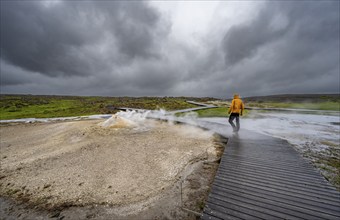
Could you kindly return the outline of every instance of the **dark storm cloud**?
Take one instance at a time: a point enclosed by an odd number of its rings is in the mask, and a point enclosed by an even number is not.
[[[250,23],[237,26],[234,26],[228,31],[223,40],[223,48],[225,52],[225,57],[226,63],[232,65],[237,63],[248,57],[250,57],[254,55],[259,47],[263,46],[278,38],[285,34],[288,25],[283,23],[284,27],[276,29],[275,24],[271,24],[276,13],[272,9],[271,7],[266,7],[265,9],[261,10],[257,17]],[[286,22],[285,20],[280,22]]]
[[[228,30],[222,42],[222,46],[225,58],[225,67],[230,74],[231,78],[236,79],[230,85],[233,91],[244,91],[245,95],[279,93],[304,93],[335,92],[339,91],[339,35],[340,31],[339,26],[339,1],[313,2],[306,1],[294,2],[276,1],[274,2],[268,2],[255,18],[249,23],[234,27]]]
[[[27,74],[19,68],[14,66],[9,65],[5,62],[1,60],[0,59],[1,70],[5,70],[7,72],[3,73],[3,71],[1,71],[0,80],[2,85],[18,85],[26,83],[31,81]]]
[[[12,93],[91,95],[132,96],[157,95],[230,97],[233,92],[239,92],[242,96],[259,95],[278,93],[308,93],[339,92],[339,1],[277,1],[259,2],[262,8],[239,25],[236,18],[220,21],[216,32],[208,28],[202,36],[185,39],[174,31],[168,18],[144,1],[62,1],[47,5],[40,1],[1,1],[1,92]],[[227,22],[236,22],[225,30],[221,28]],[[238,9],[240,3],[236,1],[229,4]],[[193,25],[198,25],[194,20]]]
[[[292,44],[288,46],[290,51],[284,59],[289,61],[311,55],[311,52],[316,52],[318,47],[330,46],[337,41],[339,34],[339,12],[336,10],[339,9],[339,2],[310,2],[306,1],[296,2],[290,2],[278,1],[276,2],[267,2],[266,6],[259,12],[258,16],[253,19],[250,23],[232,27],[225,36],[223,42],[223,46],[226,58],[226,62],[233,64],[255,55],[258,49],[267,45],[273,41],[286,38],[290,38]],[[287,32],[295,36],[286,36]],[[300,57],[291,57],[293,55]]]
[[[52,76],[63,75],[91,75],[108,66],[108,62],[120,62],[137,57],[146,58],[158,55],[154,49],[157,33],[153,33],[158,29],[159,14],[152,9],[143,2],[108,2],[104,1],[94,2],[81,2],[75,1],[63,2],[47,7],[39,1],[7,1],[1,3],[1,55],[3,60],[27,70]],[[101,46],[111,47],[111,51],[101,54],[99,51]],[[108,42],[104,46],[103,41]]]

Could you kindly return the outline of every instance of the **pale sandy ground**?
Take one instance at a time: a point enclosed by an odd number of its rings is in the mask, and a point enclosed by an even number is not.
[[[103,120],[88,120],[84,121],[1,125],[1,134],[0,148],[1,156],[0,183],[0,217],[7,219],[45,219],[49,217],[64,219],[84,219],[88,218],[101,219],[170,219],[195,218],[180,209],[180,183],[183,179],[183,197],[185,206],[197,211],[202,207],[218,163],[206,163],[218,160],[221,149],[221,141],[208,132],[200,129],[183,125],[169,125],[168,123],[148,120],[147,125],[141,128],[116,125],[115,127],[104,127],[100,126]]]

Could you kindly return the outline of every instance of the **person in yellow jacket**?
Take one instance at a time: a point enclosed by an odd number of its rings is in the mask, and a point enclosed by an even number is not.
[[[229,118],[229,122],[233,128],[234,133],[235,132],[238,132],[240,128],[239,116],[241,115],[242,117],[244,109],[244,105],[241,99],[240,99],[238,94],[234,94],[234,99],[233,99],[229,109],[228,114],[230,114]],[[236,127],[234,123],[233,122],[235,118],[236,120]]]

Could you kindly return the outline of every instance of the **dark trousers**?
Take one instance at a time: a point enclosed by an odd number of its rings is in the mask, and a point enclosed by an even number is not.
[[[239,113],[231,113],[229,117],[229,122],[233,128],[234,131],[239,131],[240,127],[239,117]],[[236,117],[236,127],[235,124],[233,122]]]

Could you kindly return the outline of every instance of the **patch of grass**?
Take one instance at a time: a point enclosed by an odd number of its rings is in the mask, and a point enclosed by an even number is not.
[[[337,169],[338,170],[340,170],[340,162],[338,158],[330,158],[326,161],[325,162],[326,164]]]
[[[0,95],[0,120],[23,118],[49,118],[56,117],[79,116],[97,114],[111,114],[117,112],[116,107],[126,107],[148,109],[158,109],[162,108],[166,110],[175,110],[195,107],[196,106],[186,102],[186,100],[202,101],[203,102],[213,100],[213,98],[202,98],[180,97],[102,97],[88,97],[66,96],[44,96],[22,95]]]
[[[340,190],[340,175],[338,175],[334,177],[333,182],[333,183],[336,187],[339,192]]]
[[[322,102],[306,102],[302,103],[284,102],[253,102],[245,103],[247,107],[270,108],[284,108],[301,109],[320,110],[325,110],[340,111],[340,102],[338,101],[324,101]]]
[[[197,201],[197,204],[196,202],[198,209],[202,211],[204,208],[205,204],[204,200],[199,200],[201,201]]]
[[[335,143],[334,143],[330,141],[326,141],[324,140],[325,141],[320,141],[320,145],[321,144],[332,147],[337,147],[340,145]]]
[[[11,189],[11,188],[7,190],[6,193],[7,195],[11,196],[15,194],[21,190],[17,189]]]
[[[331,99],[333,100],[325,99],[320,99],[314,100],[310,100],[301,102],[293,102],[285,101],[281,102],[273,101],[261,101],[263,100],[253,101],[243,100],[245,105],[245,107],[268,108],[285,108],[300,109],[319,110],[323,110],[340,111],[340,100],[338,99]],[[219,101],[210,101],[206,103],[211,104],[213,104],[220,107],[226,107],[230,105],[231,101],[223,101],[217,100]]]
[[[204,109],[195,111],[198,115],[200,117],[227,117],[228,115],[228,109],[224,107],[220,107],[218,108]]]
[[[329,151],[330,155],[329,156],[325,156],[315,155],[316,158],[318,158],[315,163],[317,167],[327,172],[322,172],[326,179],[327,178],[340,192],[340,162],[338,158],[339,158],[339,151],[337,147],[330,147]]]

